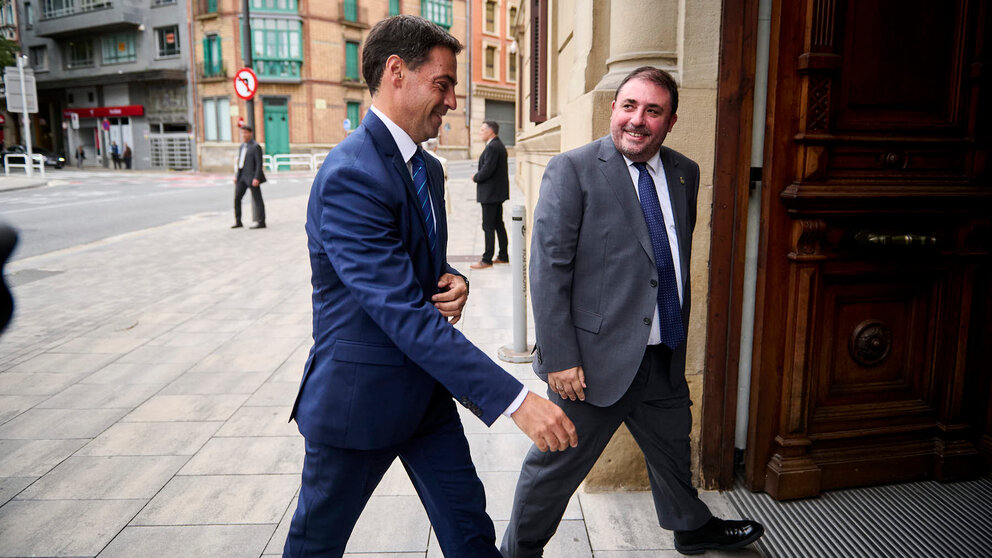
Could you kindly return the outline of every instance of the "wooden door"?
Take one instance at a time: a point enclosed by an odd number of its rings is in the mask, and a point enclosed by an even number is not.
[[[986,1],[967,0],[775,0],[773,8],[762,215],[746,479],[749,485],[782,499],[812,496],[826,489],[928,478],[951,480],[980,474],[992,455],[990,400],[992,320],[990,251],[992,247],[992,186],[988,162],[992,97],[989,33],[992,10]]]

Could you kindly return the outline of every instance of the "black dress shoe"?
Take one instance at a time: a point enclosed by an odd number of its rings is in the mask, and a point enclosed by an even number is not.
[[[266,224],[264,223],[257,223],[252,225],[248,228],[253,229],[261,229],[266,228]]]
[[[242,223],[236,223],[230,227],[233,229],[240,228],[244,227]]]
[[[739,549],[749,545],[759,539],[765,533],[762,525],[754,521],[748,520],[725,520],[713,517],[702,527],[691,531],[674,531],[675,549],[683,554],[690,555],[700,554],[708,550],[717,550],[726,551]]]

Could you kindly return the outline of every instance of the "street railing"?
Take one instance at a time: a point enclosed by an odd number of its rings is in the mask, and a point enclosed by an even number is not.
[[[24,169],[27,175],[29,163],[32,168],[36,168],[40,173],[41,177],[45,177],[45,172],[44,157],[39,154],[33,154],[31,158],[31,164],[28,160],[27,154],[13,153],[4,154],[4,172],[5,176],[9,176],[11,167]],[[12,162],[12,159],[17,159],[21,162]]]
[[[276,172],[286,170],[297,170],[306,169],[314,172],[322,163],[328,152],[312,154],[279,154],[271,155],[267,154],[263,156],[263,166],[270,172]],[[238,165],[235,161],[235,169]]]

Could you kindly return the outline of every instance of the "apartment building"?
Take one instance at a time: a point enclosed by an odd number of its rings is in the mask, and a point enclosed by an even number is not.
[[[494,120],[500,124],[500,139],[512,151],[515,144],[516,129],[515,124],[515,107],[518,59],[519,54],[513,31],[518,12],[518,0],[472,0],[471,16],[472,22],[469,54],[471,58],[471,96],[469,100],[471,151],[470,155],[474,158],[480,155],[485,145],[477,133],[484,120]]]
[[[466,34],[466,0],[250,0],[248,5],[251,31],[252,67],[260,83],[253,101],[256,139],[263,145],[266,154],[326,152],[358,126],[372,102],[361,73],[361,46],[369,30],[378,20],[400,13],[422,15],[444,27],[464,43]],[[243,65],[242,0],[194,0],[193,18],[196,70],[193,77],[198,111],[197,144],[201,168],[230,170],[239,140],[238,125],[246,120],[247,103],[234,94],[233,77]],[[458,109],[446,115],[439,137],[442,152],[467,154],[469,124],[465,110],[466,63],[464,56],[459,58]]]
[[[120,149],[126,144],[132,148],[134,168],[190,169],[194,167],[194,152],[192,93],[187,84],[192,57],[187,2],[179,0],[28,0],[20,4],[22,46],[35,73],[39,95],[39,114],[33,120],[33,136],[37,145],[72,155],[80,145],[84,148],[87,164],[110,166],[110,145],[116,143]]]

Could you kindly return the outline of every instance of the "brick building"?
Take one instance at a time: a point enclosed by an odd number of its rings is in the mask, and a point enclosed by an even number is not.
[[[483,120],[496,120],[500,125],[500,138],[510,150],[515,144],[515,107],[518,55],[518,49],[512,31],[518,12],[518,0],[472,0],[471,15],[472,23],[469,52],[471,68],[471,96],[469,103],[471,142],[471,157],[478,157],[485,146],[478,133]]]

